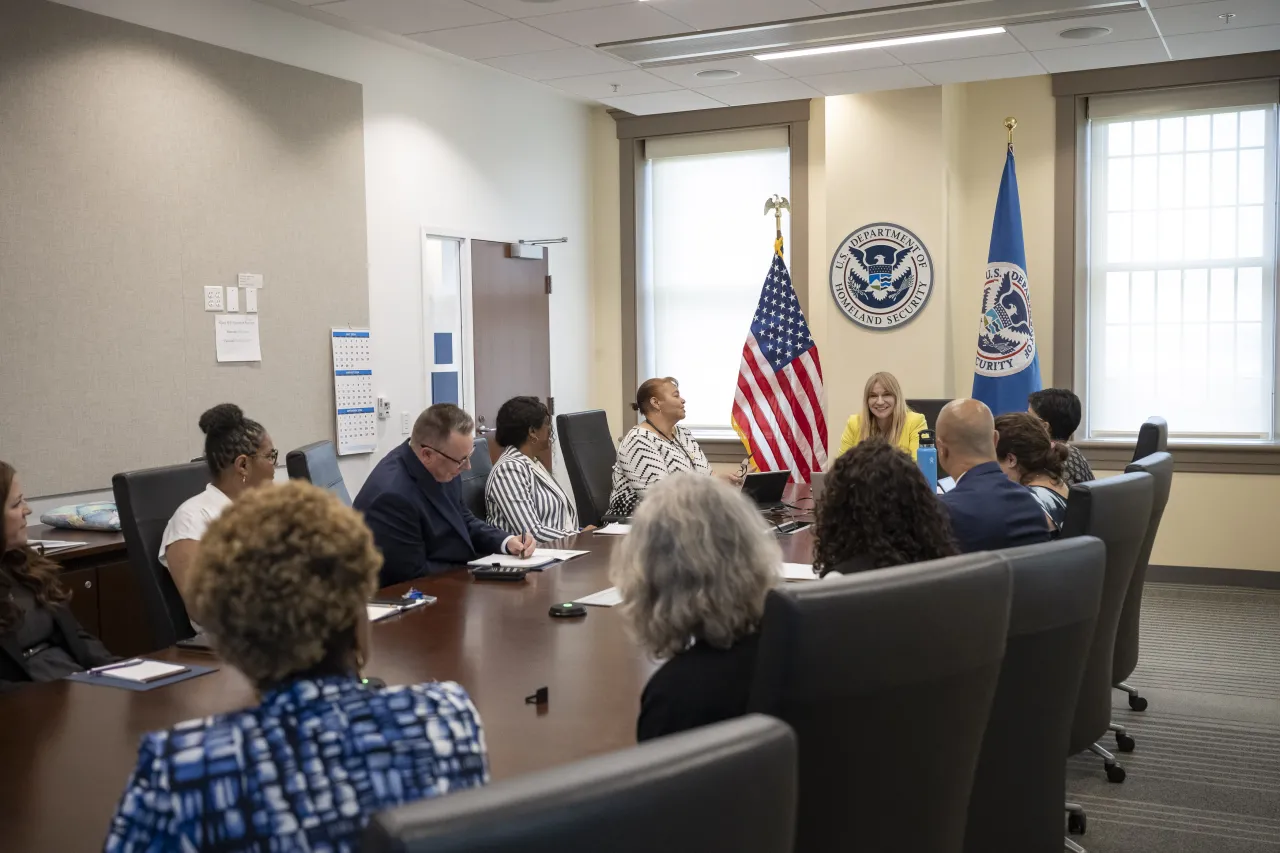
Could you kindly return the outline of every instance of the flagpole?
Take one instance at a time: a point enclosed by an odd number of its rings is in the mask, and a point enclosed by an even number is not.
[[[775,215],[776,225],[775,251],[779,256],[783,256],[783,249],[781,225],[783,209],[790,212],[790,206],[788,198],[775,194],[766,200],[764,210],[767,216],[771,211]]]
[[[1008,145],[1011,149],[1013,146],[1013,139],[1014,131],[1019,123],[1015,117],[1009,116],[1011,117],[1006,117],[1003,123],[1007,130],[1008,134]]]

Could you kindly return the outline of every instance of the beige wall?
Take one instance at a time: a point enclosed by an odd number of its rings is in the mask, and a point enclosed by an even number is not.
[[[814,102],[810,127],[810,276],[795,285],[809,288],[809,319],[824,367],[831,447],[836,448],[845,419],[859,407],[864,377],[877,370],[893,371],[910,397],[966,396],[970,391],[983,270],[1005,150],[1004,117],[1018,118],[1015,147],[1024,233],[1042,375],[1047,383],[1052,378],[1054,104],[1048,76],[833,97]],[[1152,560],[1158,564],[1280,571],[1280,525],[1266,523],[1280,504],[1280,476],[1178,474]],[[831,255],[839,241],[856,228],[877,221],[891,221],[913,230],[928,246],[935,268],[934,290],[927,305],[911,322],[891,332],[873,332],[854,325],[833,305],[828,280]],[[595,293],[596,321],[592,388],[595,404],[609,411],[610,424],[620,424],[616,388],[621,376],[618,289],[617,143],[610,118],[601,110],[596,127]]]
[[[592,112],[592,194],[590,262],[591,266],[591,300],[594,322],[591,350],[593,359],[591,372],[590,407],[605,409],[609,424],[616,437],[623,433],[623,417],[618,390],[622,374],[620,328],[621,316],[619,143],[616,138],[615,122],[604,107],[599,107]]]

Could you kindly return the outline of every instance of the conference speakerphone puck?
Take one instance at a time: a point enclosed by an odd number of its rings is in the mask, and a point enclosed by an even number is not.
[[[581,604],[573,602],[568,602],[554,605],[549,609],[550,616],[558,618],[578,617],[587,615],[587,610],[585,606]]]

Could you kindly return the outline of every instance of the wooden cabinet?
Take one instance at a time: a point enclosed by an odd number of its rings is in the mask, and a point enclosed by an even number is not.
[[[91,633],[100,637],[100,615],[98,571],[97,567],[87,567],[63,572],[60,578],[63,584],[71,593],[69,607],[82,626]]]

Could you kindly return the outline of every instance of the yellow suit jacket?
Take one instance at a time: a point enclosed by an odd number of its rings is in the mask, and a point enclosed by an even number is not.
[[[903,430],[895,444],[915,460],[919,446],[919,432],[927,428],[925,415],[908,410]],[[855,414],[849,418],[842,436],[839,454],[841,455],[858,443],[861,430],[861,414]]]

